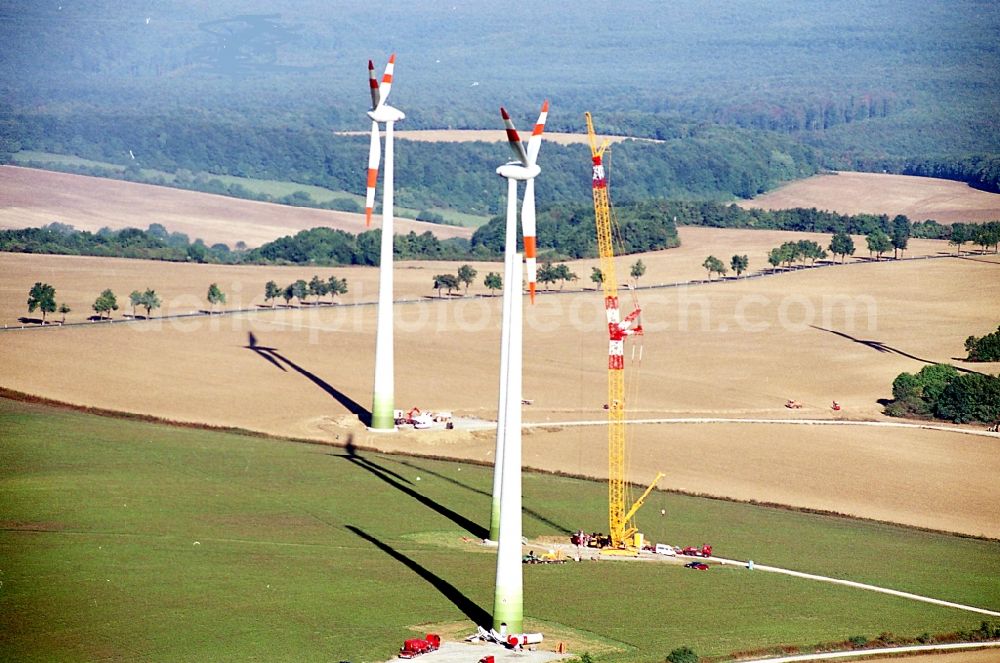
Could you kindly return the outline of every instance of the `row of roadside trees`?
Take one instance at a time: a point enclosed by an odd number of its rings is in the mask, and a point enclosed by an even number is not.
[[[27,302],[28,312],[33,314],[37,309],[42,315],[41,324],[46,324],[46,315],[57,312],[63,316],[59,324],[65,324],[66,315],[73,310],[65,303],[56,303],[56,291],[53,285],[37,281],[29,290]],[[153,289],[148,288],[144,291],[134,290],[130,295],[130,303],[132,307],[134,318],[136,307],[146,308],[146,317],[150,317],[152,310],[161,307],[160,298]],[[111,313],[120,309],[117,297],[111,289],[105,289],[97,297],[91,307],[100,321],[106,317],[110,318]]]
[[[270,302],[272,307],[278,298],[284,299],[287,306],[293,299],[298,299],[301,304],[305,303],[310,296],[315,297],[315,303],[319,303],[321,298],[327,295],[331,295],[331,303],[335,301],[337,296],[346,294],[348,290],[347,278],[339,278],[333,275],[324,280],[315,274],[309,282],[299,279],[281,288],[273,279],[265,284],[265,302]]]
[[[438,291],[438,296],[441,297],[441,290],[447,290],[448,297],[464,283],[466,293],[479,272],[469,264],[461,265],[456,274],[438,274],[433,277],[433,288]],[[538,266],[537,275],[537,282],[542,285],[544,289],[548,290],[550,285],[560,282],[560,290],[564,287],[567,282],[574,282],[579,280],[579,276],[570,270],[566,263],[554,264],[548,259]],[[488,272],[485,277],[483,283],[492,295],[503,287],[503,281],[501,275],[496,272]],[[630,275],[637,285],[639,280],[646,272],[646,265],[639,259],[631,266]],[[599,287],[603,284],[605,274],[597,267],[593,267],[590,280]]]

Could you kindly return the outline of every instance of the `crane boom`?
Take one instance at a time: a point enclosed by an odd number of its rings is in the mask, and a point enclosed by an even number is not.
[[[608,377],[609,503],[609,531],[612,548],[628,548],[635,533],[634,514],[662,475],[657,477],[643,495],[630,508],[626,508],[629,486],[626,476],[626,437],[624,359],[624,343],[627,336],[643,334],[642,326],[638,321],[640,311],[638,307],[622,319],[619,305],[618,286],[614,258],[614,242],[607,182],[602,156],[609,145],[607,139],[598,145],[591,115],[588,111],[585,115],[592,156],[592,187],[598,248],[600,259],[603,291],[609,336]]]

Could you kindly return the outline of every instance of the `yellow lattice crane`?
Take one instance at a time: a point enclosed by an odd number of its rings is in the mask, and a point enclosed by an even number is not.
[[[621,317],[614,257],[615,231],[612,222],[607,180],[602,158],[608,146],[607,139],[598,145],[591,115],[588,111],[585,115],[592,154],[592,187],[602,283],[609,334],[608,385],[609,495],[609,522],[611,549],[626,549],[637,546],[634,516],[663,474],[659,473],[655,480],[631,506],[626,506],[631,500],[630,485],[626,477],[626,441],[624,347],[626,337],[643,334],[640,318],[640,309],[637,302],[633,311],[624,318]]]

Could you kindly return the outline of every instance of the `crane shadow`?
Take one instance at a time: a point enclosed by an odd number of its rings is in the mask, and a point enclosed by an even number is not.
[[[472,492],[492,499],[492,492],[476,488],[468,485],[453,478],[418,465],[406,460],[397,460],[400,464],[417,469],[426,474],[436,477]],[[571,534],[572,530],[547,518],[533,509],[522,508],[523,513],[540,522],[560,532],[567,534]]]
[[[488,529],[480,525],[451,509],[416,491],[409,480],[369,459],[359,454],[350,440],[344,454],[329,454],[333,456],[344,458],[397,490],[455,523],[476,537],[482,539],[488,537]]]
[[[410,558],[355,526],[345,524],[346,528],[360,538],[370,543],[411,570],[436,589],[457,608],[471,621],[476,625],[489,626],[492,620],[490,614],[484,609],[467,597],[456,587]]]
[[[342,392],[331,385],[320,377],[300,366],[281,354],[277,348],[260,345],[254,333],[248,331],[248,345],[244,347],[252,351],[276,367],[285,372],[289,369],[305,377],[336,400],[347,410],[358,417],[361,422],[367,426],[371,424],[371,412]]]
[[[836,335],[872,349],[880,353],[893,354],[901,356],[920,362],[931,365],[941,363],[939,362],[919,357],[879,341],[861,339],[839,331],[824,328],[813,325],[809,325],[814,329]],[[977,371],[959,367],[954,367],[957,371],[968,373],[976,373]]]

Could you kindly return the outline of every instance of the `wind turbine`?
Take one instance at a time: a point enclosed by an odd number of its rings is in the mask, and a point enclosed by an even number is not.
[[[548,110],[547,100],[543,105],[526,149],[507,111],[501,107],[509,144],[517,159],[499,167],[496,172],[508,181],[508,190],[505,238],[505,267],[501,343],[501,362],[497,433],[490,538],[498,543],[495,594],[493,616],[493,628],[502,632],[501,624],[505,624],[507,632],[521,633],[523,624],[523,584],[521,564],[521,440],[523,304],[521,290],[521,258],[516,246],[517,204],[517,181],[526,181],[521,218],[528,269],[529,290],[533,302],[536,282],[534,178],[541,172],[536,163]]]
[[[366,204],[366,225],[371,226],[380,156],[379,124],[385,124],[385,166],[383,182],[382,222],[380,252],[379,295],[377,310],[376,348],[372,411],[370,429],[378,431],[395,431],[394,401],[393,276],[392,272],[393,258],[394,217],[393,148],[394,123],[405,118],[404,113],[386,103],[392,85],[395,57],[391,54],[380,84],[377,80],[373,62],[368,62],[372,108],[367,114],[372,120],[367,179]]]

